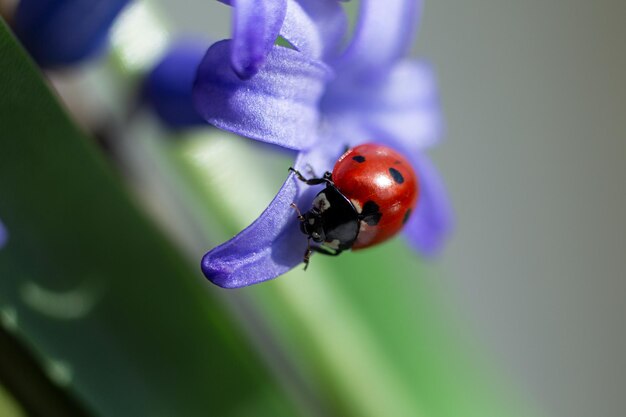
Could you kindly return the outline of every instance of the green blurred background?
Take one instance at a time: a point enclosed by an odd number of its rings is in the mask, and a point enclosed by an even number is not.
[[[169,416],[613,416],[622,414],[626,384],[623,257],[626,252],[626,226],[621,216],[626,196],[626,109],[624,5],[607,0],[591,3],[576,0],[551,2],[429,1],[414,52],[431,60],[437,67],[447,125],[447,141],[432,153],[448,183],[459,222],[456,233],[442,258],[424,264],[399,240],[364,253],[316,260],[307,273],[298,270],[266,284],[233,291],[212,288],[196,267],[203,251],[240,230],[261,212],[281,184],[290,158],[217,131],[200,129],[175,135],[163,129],[150,113],[133,105],[141,74],[171,39],[190,34],[208,39],[228,36],[229,8],[212,2],[138,1],[114,27],[111,54],[73,70],[46,74],[61,98],[55,96],[25,54],[3,28],[0,42],[0,215],[12,236],[0,253],[0,311],[4,330],[0,342],[0,416],[36,415]]]

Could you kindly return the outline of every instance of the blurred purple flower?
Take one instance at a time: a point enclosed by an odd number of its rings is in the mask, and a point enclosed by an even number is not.
[[[54,67],[70,65],[89,57],[99,51],[105,44],[109,29],[116,17],[129,0],[20,0],[15,14],[14,29],[17,36],[39,65],[43,67]]]
[[[451,209],[440,176],[423,152],[440,139],[442,127],[435,76],[427,64],[404,58],[412,40],[421,8],[417,0],[361,0],[357,25],[352,39],[342,53],[340,49],[347,25],[344,11],[336,0],[289,0],[272,3],[274,8],[253,10],[248,1],[238,0],[234,11],[235,21],[232,39],[216,43],[208,51],[198,70],[194,91],[195,108],[212,125],[246,137],[298,151],[294,167],[305,172],[309,166],[317,174],[331,169],[345,147],[367,142],[377,142],[393,147],[406,155],[415,167],[420,183],[420,197],[415,214],[406,225],[405,234],[411,244],[424,254],[433,254],[440,249],[452,225]],[[317,189],[304,185],[291,174],[269,206],[254,223],[232,239],[209,251],[202,259],[202,269],[207,278],[217,285],[228,288],[242,287],[277,277],[301,263],[307,240],[301,232],[290,204],[295,201],[300,207],[309,207]],[[294,49],[276,45],[272,42],[280,34]]]
[[[208,43],[204,41],[185,39],[174,43],[146,77],[144,87],[144,97],[164,123],[169,127],[175,129],[198,125],[206,123],[197,112],[193,106],[192,95],[192,89],[198,66],[205,55]]]
[[[4,247],[8,240],[8,232],[1,220],[0,221],[0,250],[3,246]]]

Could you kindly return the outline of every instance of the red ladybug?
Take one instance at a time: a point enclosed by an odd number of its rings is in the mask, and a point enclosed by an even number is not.
[[[319,245],[308,245],[304,258],[306,268],[312,251],[335,256],[348,249],[362,249],[385,241],[400,231],[414,210],[418,195],[418,182],[414,170],[404,156],[392,149],[383,145],[372,143],[366,143],[348,150],[337,161],[332,172],[326,172],[322,178],[307,179],[299,172],[290,168],[300,180],[310,185],[326,184],[325,188],[317,194],[309,211],[303,214],[298,213],[302,232]]]

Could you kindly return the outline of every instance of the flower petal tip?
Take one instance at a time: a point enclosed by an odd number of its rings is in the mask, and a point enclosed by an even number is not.
[[[443,251],[447,242],[455,227],[455,218],[451,202],[442,178],[432,162],[423,154],[413,161],[420,180],[420,198],[415,213],[409,220],[405,229],[405,235],[412,246],[425,258],[434,258]]]
[[[443,253],[452,232],[451,227],[450,229],[434,231],[430,231],[430,236],[421,240],[412,242],[414,246],[422,256],[423,259],[429,260],[433,260],[439,257]]]
[[[287,6],[287,0],[274,0],[266,2],[243,0],[221,0],[227,4],[234,5],[234,21],[232,35],[233,47],[230,59],[234,71],[240,79],[247,80],[256,74],[265,62],[265,58],[272,49],[285,17]]]
[[[263,60],[258,60],[260,61],[251,62],[242,66],[243,65],[236,65],[234,62],[232,65],[233,70],[238,77],[240,79],[244,81],[248,80],[258,73],[260,69],[263,64]]]
[[[219,268],[219,264],[215,263],[211,252],[207,252],[203,257],[201,263],[201,269],[204,275],[209,281],[218,286],[224,288],[235,288],[239,287],[230,278],[233,272],[223,268]]]

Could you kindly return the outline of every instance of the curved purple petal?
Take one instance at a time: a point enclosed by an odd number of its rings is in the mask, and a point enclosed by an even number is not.
[[[417,152],[438,142],[443,133],[443,123],[435,74],[431,67],[425,63],[411,60],[403,60],[396,64],[387,76],[375,82],[368,82],[344,75],[331,82],[321,104],[322,112],[338,124],[350,122],[357,125],[375,138],[395,142],[395,147],[405,147],[409,153]]]
[[[290,206],[292,202],[296,201],[300,186],[291,174],[277,195],[270,205],[254,223],[232,239],[208,252],[202,259],[201,266],[204,275],[213,283],[224,288],[236,288],[250,285],[274,278],[288,271],[301,262],[306,246],[306,240],[299,229],[297,219],[293,210]]]
[[[417,172],[420,186],[420,193],[416,211],[406,224],[404,233],[410,243],[425,256],[433,256],[441,251],[447,238],[454,228],[454,217],[451,204],[442,179],[432,162],[424,155],[413,155],[412,161]]]
[[[308,239],[301,233],[295,210],[290,205],[295,202],[302,209],[308,208],[320,186],[313,187],[305,185],[290,174],[278,194],[268,207],[255,222],[232,239],[209,251],[202,259],[201,268],[205,276],[216,285],[226,288],[237,288],[262,282],[282,275],[302,262]],[[308,153],[300,153],[294,166],[305,174],[312,169],[320,173],[331,168],[334,162],[339,155],[336,147],[331,146],[332,150],[318,148]]]
[[[159,62],[146,77],[144,88],[145,98],[165,124],[173,128],[179,128],[207,124],[194,108],[192,98],[192,89],[198,67],[206,52],[208,42],[196,40],[182,40],[173,45]]]
[[[223,58],[230,56],[231,41],[226,40],[214,44],[208,51],[199,67],[193,93],[195,107],[205,120],[217,127],[243,136],[297,150],[306,149],[316,141],[319,121],[318,103],[331,72],[329,68],[319,61],[313,60],[298,52],[288,48],[275,46],[268,55],[266,64],[256,76],[248,80],[240,80]]]
[[[315,59],[327,59],[338,54],[339,47],[347,29],[347,18],[343,9],[336,0],[288,0],[286,16],[280,34],[287,40],[299,51]]]
[[[21,0],[18,5],[15,16],[14,29],[17,36],[40,66],[47,67],[61,66],[75,63],[90,56],[103,47],[111,24],[129,0]]]
[[[354,35],[352,40],[343,56],[337,62],[335,68],[357,74],[364,78],[376,78],[385,74],[389,67],[406,54],[414,35],[417,24],[421,11],[421,0],[361,0],[358,20]]]
[[[287,0],[219,0],[234,7],[233,20],[233,44],[231,52],[231,62],[236,74],[242,79],[247,79],[256,74],[264,63],[267,55],[273,47],[284,20],[287,8]]]

